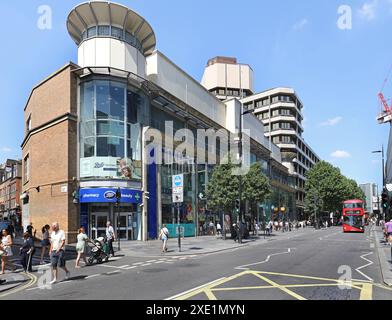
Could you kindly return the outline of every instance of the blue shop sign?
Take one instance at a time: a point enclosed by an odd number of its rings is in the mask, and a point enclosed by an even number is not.
[[[80,199],[80,203],[116,203],[117,199],[116,198],[116,193],[117,189],[105,188],[92,188],[90,189],[81,189],[79,195]],[[129,203],[140,204],[143,202],[142,191],[137,190],[125,189],[121,189],[121,203]]]

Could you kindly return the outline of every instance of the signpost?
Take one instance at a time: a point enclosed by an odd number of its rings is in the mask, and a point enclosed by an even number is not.
[[[172,179],[172,186],[173,194],[172,192],[173,198],[173,203],[177,204],[177,224],[178,224],[177,228],[178,240],[179,252],[181,252],[181,228],[180,223],[181,225],[180,216],[180,206],[184,201],[184,177],[183,173],[178,175],[174,175]]]

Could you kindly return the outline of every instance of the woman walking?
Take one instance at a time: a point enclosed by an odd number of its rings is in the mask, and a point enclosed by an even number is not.
[[[0,249],[2,250],[1,261],[2,259],[2,270],[1,274],[5,274],[5,267],[7,262],[10,262],[12,273],[14,270],[14,266],[12,261],[9,261],[10,257],[14,256],[13,255],[12,248],[13,243],[11,235],[9,235],[8,231],[5,229],[2,230],[2,235],[3,237],[1,241]]]
[[[77,241],[76,250],[78,255],[77,256],[75,268],[78,269],[80,268],[80,260],[82,257],[84,261],[87,266],[87,261],[85,256],[86,244],[87,240],[88,242],[88,237],[85,232],[85,230],[82,226],[79,230],[79,233],[77,237]]]
[[[24,240],[22,247],[20,249],[21,263],[25,272],[32,272],[32,259],[34,248],[34,242],[32,238],[28,232],[25,232],[23,236]]]
[[[49,256],[50,244],[50,237],[49,233],[50,227],[49,225],[45,225],[42,229],[42,230],[41,253],[40,264],[43,264],[44,262],[44,257],[46,250],[48,253]]]
[[[163,243],[162,249],[162,253],[164,253],[168,251],[167,244],[169,236],[169,232],[165,224],[162,227],[162,228],[159,235],[159,239],[161,239]]]

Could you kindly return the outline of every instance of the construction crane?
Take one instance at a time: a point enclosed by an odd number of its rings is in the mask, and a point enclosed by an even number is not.
[[[392,101],[390,107],[388,104],[388,100],[384,96],[383,92],[387,83],[392,72],[392,65],[391,67],[386,78],[384,81],[381,89],[378,95],[379,100],[381,104],[382,113],[379,115],[377,119],[379,123],[380,124],[391,123],[392,125]]]

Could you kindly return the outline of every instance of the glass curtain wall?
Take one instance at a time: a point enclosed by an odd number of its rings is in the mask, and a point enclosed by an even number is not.
[[[141,127],[149,123],[149,105],[146,96],[130,87],[126,83],[110,80],[93,80],[81,83],[80,93],[80,178],[101,178],[141,180]]]

